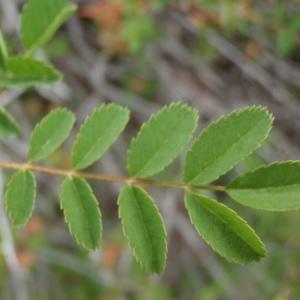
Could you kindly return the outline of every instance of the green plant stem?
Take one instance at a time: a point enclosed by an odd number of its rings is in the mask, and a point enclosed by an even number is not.
[[[45,173],[50,175],[59,176],[79,176],[83,177],[87,179],[91,179],[99,181],[116,182],[129,184],[144,185],[152,185],[169,188],[180,189],[185,190],[196,189],[218,191],[225,191],[225,187],[217,185],[195,185],[175,182],[169,181],[162,181],[150,179],[144,179],[128,177],[116,176],[109,175],[96,173],[82,172],[71,170],[62,169],[54,168],[28,163],[19,163],[3,161],[0,161],[0,168],[6,169],[23,170],[29,170],[34,172]]]

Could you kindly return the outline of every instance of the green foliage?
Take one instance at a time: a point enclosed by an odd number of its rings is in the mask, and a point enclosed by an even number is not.
[[[64,141],[68,136],[72,128],[75,121],[74,115],[66,109],[60,109],[60,108],[51,111],[34,129],[32,133],[30,144],[29,155],[29,159],[32,161],[37,161],[45,158],[55,151]]]
[[[91,188],[87,182],[81,177],[73,176],[75,177],[66,177],[62,185],[60,194],[61,202],[61,206],[64,212],[66,222],[67,222],[71,233],[75,238],[79,244],[88,249],[94,249],[99,247],[102,237],[102,229],[101,214],[96,197],[95,197]]]
[[[73,14],[76,9],[75,5],[66,0],[29,0],[25,5],[22,12],[21,27],[23,44],[26,50],[27,55],[31,55],[39,48],[49,41],[59,27]]]
[[[111,104],[107,105],[102,105],[89,116],[81,127],[80,131],[76,139],[72,153],[72,164],[75,169],[84,169],[99,159],[104,153],[117,139],[127,124],[129,117],[129,111],[127,109],[115,104]]]
[[[132,140],[128,154],[128,170],[130,175],[132,176],[144,178],[157,174],[170,164],[180,153],[185,145],[188,143],[197,125],[198,116],[195,110],[188,106],[178,102],[165,107],[156,114],[151,117],[150,120],[143,125],[136,138]]]
[[[127,40],[130,52],[136,55],[141,54],[144,48],[146,43],[158,37],[159,35],[159,31],[157,26],[154,20],[150,16],[146,15],[135,15],[133,18],[131,14],[127,19],[123,26],[120,34]]]
[[[219,119],[202,132],[192,146],[186,157],[184,172],[185,183],[145,179],[162,171],[177,157],[191,138],[196,127],[198,118],[196,110],[182,103],[174,103],[165,107],[146,122],[131,143],[128,153],[128,171],[131,177],[118,177],[80,172],[98,160],[118,138],[128,122],[129,110],[114,104],[104,105],[96,109],[83,124],[73,146],[71,157],[73,170],[60,170],[34,165],[30,162],[46,158],[62,144],[69,135],[75,120],[72,113],[64,109],[55,109],[34,128],[30,143],[29,162],[22,164],[0,161],[2,167],[20,170],[8,182],[5,199],[6,208],[13,224],[19,226],[24,225],[30,217],[34,207],[36,191],[36,182],[31,170],[64,176],[60,195],[62,208],[71,233],[80,245],[88,249],[95,249],[101,244],[102,234],[101,212],[95,195],[85,178],[126,183],[118,198],[119,216],[130,247],[138,262],[146,272],[162,272],[165,268],[167,251],[166,230],[157,206],[153,200],[140,185],[155,185],[186,190],[185,205],[191,220],[199,234],[219,253],[231,262],[246,263],[257,261],[266,255],[265,247],[249,225],[227,206],[194,192],[197,188],[226,192],[237,202],[250,207],[272,211],[296,210],[300,208],[300,162],[280,162],[258,168],[236,179],[225,188],[213,185],[205,185],[225,174],[256,150],[268,136],[272,123],[272,116],[262,107],[246,108]],[[62,24],[77,8],[67,0],[29,0],[23,9],[21,22],[22,40],[25,50],[25,56],[10,57],[7,51],[5,40],[0,32],[0,87],[26,87],[45,84],[53,85],[62,75],[51,66],[30,57],[38,49],[47,43]],[[118,32],[126,41],[131,53],[138,54],[143,52],[145,44],[160,35],[155,19],[148,13],[174,3],[170,0],[145,2],[139,1],[126,1],[122,17],[122,27]],[[191,23],[199,24],[199,39],[203,45],[198,52],[209,57],[215,53],[207,38],[211,27],[209,21],[216,27],[221,25],[224,33],[235,34],[243,28],[241,20],[237,18],[242,7],[233,1],[225,0],[220,6],[218,1],[201,1],[203,11],[190,11]],[[289,16],[286,4],[280,4],[275,22],[270,25],[280,55],[288,55],[294,52],[297,46],[300,26],[299,17]],[[19,132],[19,126],[13,118],[4,108],[0,108],[0,135],[11,135]],[[264,19],[253,17],[249,11],[245,15],[255,21]],[[199,1],[192,1],[196,6]]]
[[[281,56],[287,56],[291,55],[296,52],[297,46],[299,42],[300,21],[299,14],[296,12],[293,13],[291,10],[289,13],[288,5],[284,3],[278,3],[274,10],[274,17],[278,24],[278,31],[276,35],[276,40],[275,38],[276,45],[275,49],[277,53]]]
[[[5,71],[2,73],[0,73],[0,86],[9,87],[30,87],[28,86],[47,84],[47,85],[52,84],[61,79],[61,74],[51,66],[40,61],[34,59],[22,57],[11,57],[6,59],[5,66]]]
[[[142,188],[135,186],[125,186],[122,190],[118,198],[119,216],[121,219],[124,233],[128,240],[129,245],[133,253],[140,265],[144,268],[146,272],[152,273],[154,272],[158,273],[163,271],[165,267],[166,261],[167,246],[166,245],[166,232],[162,218],[157,207],[151,198]]]
[[[267,254],[264,246],[259,238],[248,224],[242,219],[232,210],[216,201],[201,195],[187,192],[185,198],[185,205],[188,211],[192,223],[195,227],[200,235],[221,255],[225,257],[230,261],[244,264],[259,260],[259,259]]]
[[[15,135],[19,133],[20,132],[20,128],[16,121],[10,113],[8,113],[4,107],[0,106],[0,135],[8,136],[11,135]]]
[[[197,123],[197,112],[192,108],[179,102],[165,107],[144,124],[136,137],[132,141],[128,155],[128,168],[130,175],[134,177],[125,178],[60,170],[57,174],[66,176],[61,188],[61,204],[71,233],[81,246],[92,250],[99,246],[102,235],[101,213],[91,188],[83,177],[109,181],[118,181],[134,184],[125,186],[120,193],[118,200],[119,211],[124,233],[135,257],[146,272],[161,272],[165,268],[167,248],[166,243],[166,231],[159,210],[150,196],[138,185],[150,183],[168,187],[186,189],[185,204],[192,222],[200,234],[216,251],[232,262],[247,263],[258,260],[265,255],[264,246],[251,228],[231,209],[211,199],[191,191],[199,187],[226,192],[238,202],[252,207],[278,211],[300,208],[300,162],[284,162],[261,167],[233,181],[227,188],[203,185],[225,173],[255,150],[267,136],[271,128],[272,118],[265,108],[259,107],[246,108],[222,118],[208,126],[196,140],[187,155],[185,169],[185,178],[188,184],[142,179],[159,172],[172,162],[190,139]],[[73,168],[82,169],[97,161],[122,132],[129,119],[129,111],[121,106],[110,104],[100,106],[88,117],[82,126],[73,147],[72,158]],[[59,147],[68,136],[74,124],[74,115],[66,109],[57,109],[50,112],[33,130],[29,152],[29,159],[33,161],[44,159]],[[34,176],[25,169],[40,170],[25,164],[22,170],[13,177],[8,187],[6,206],[14,224],[21,225],[27,221],[32,212],[35,192]],[[3,110],[2,116],[6,120],[11,117]],[[49,174],[56,174],[54,170],[49,169]]]
[[[21,23],[22,39],[26,52],[25,56],[21,56],[11,57],[7,51],[6,44],[1,32],[0,33],[0,87],[27,87],[44,84],[49,85],[53,84],[61,79],[61,74],[53,67],[38,60],[29,57],[40,47],[44,45],[53,35],[62,23],[75,11],[76,6],[70,3],[66,0],[29,0],[24,6]]]
[[[174,6],[174,1],[166,0],[158,0],[146,1],[134,0],[128,1],[123,0],[119,1],[124,7],[124,18],[120,28],[121,36],[126,39],[127,44],[131,54],[138,56],[145,53],[145,45],[155,42],[158,38],[163,38],[162,32],[168,32],[164,26],[166,22],[161,22],[159,17],[157,21],[157,16],[164,16],[164,11],[173,11],[173,8],[190,21],[191,31],[200,33],[195,39],[196,43],[193,46],[194,53],[202,60],[211,60],[217,56],[216,47],[212,46],[207,38],[211,30],[217,30],[224,35],[233,40],[252,40],[254,29],[260,31],[262,36],[254,38],[261,45],[267,44],[278,56],[290,57],[299,53],[299,39],[300,25],[299,10],[297,9],[297,0],[285,1],[276,1],[266,4],[265,1],[253,1],[243,0],[239,1],[227,0],[220,1],[210,0],[200,0],[186,1],[184,6]],[[258,55],[252,59],[259,59],[260,55]]]
[[[263,166],[236,179],[227,186],[227,191],[232,198],[242,204],[254,208],[272,211],[277,211],[294,210],[300,208],[300,165],[299,161],[291,161],[287,162],[274,163],[266,166]]]
[[[7,186],[7,190],[5,196],[5,205],[11,221],[13,225],[18,226],[22,226],[27,223],[32,214],[34,206],[36,195],[36,183],[34,175],[30,172],[25,170],[21,170],[13,175],[10,180]]]
[[[7,52],[7,50],[5,42],[2,34],[0,30],[0,74],[3,70],[4,72],[5,62],[6,60],[8,55]]]
[[[276,49],[277,53],[281,56],[287,56],[293,53],[296,47],[297,43],[297,39],[299,34],[300,26],[295,28],[293,26],[289,26],[280,30],[278,33],[276,43]]]
[[[216,179],[227,172],[258,148],[268,135],[272,125],[272,118],[264,107],[255,107],[246,108],[239,111],[236,111],[229,115],[221,118],[207,127],[196,140],[191,149],[187,154],[184,174],[185,182],[195,184],[206,184]]]

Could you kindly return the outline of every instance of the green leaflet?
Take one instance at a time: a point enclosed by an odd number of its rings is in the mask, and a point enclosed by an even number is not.
[[[119,216],[121,219],[123,227],[123,231],[128,240],[129,245],[136,259],[146,272],[152,273],[154,272],[158,273],[163,271],[165,267],[166,261],[167,246],[166,243],[166,232],[162,218],[157,207],[151,198],[142,188],[135,186],[124,186],[118,198]]]
[[[300,207],[300,161],[289,161],[287,162],[274,163],[266,166],[263,166],[236,179],[231,183],[230,183],[226,189],[228,193],[233,199],[242,204],[254,208],[272,211],[279,211],[299,209]]]
[[[61,79],[61,74],[51,66],[44,63],[40,61],[34,59],[21,57],[13,57],[6,60],[5,68],[5,72],[0,73],[0,86],[11,87],[29,87],[35,85],[48,84],[52,84],[56,82]]]
[[[4,107],[0,106],[0,135],[4,135],[5,136],[18,134],[20,132],[20,128],[16,121],[12,116],[11,114],[6,111]]]
[[[293,53],[297,45],[297,38],[299,29],[297,30],[289,26],[283,28],[278,31],[276,38],[276,52],[281,56],[287,56]]]
[[[272,125],[273,118],[264,107],[257,106],[253,106],[234,112],[227,116],[221,118],[207,127],[196,140],[187,155],[185,165],[184,174],[185,182],[199,185],[208,183],[216,179],[227,172],[245,158],[258,148],[268,135]]]
[[[11,178],[8,184],[7,189],[5,196],[5,206],[11,221],[13,225],[18,226],[22,226],[27,223],[31,216],[33,211],[36,195],[36,183],[34,175],[30,171],[23,170],[14,174]]]
[[[190,217],[192,223],[198,232],[213,249],[230,261],[244,264],[259,260],[262,257],[266,256],[266,251],[262,242],[249,225],[232,210],[224,205],[199,194],[187,192],[185,198],[185,205]]]
[[[76,9],[76,6],[68,1],[64,0],[30,0],[25,5],[22,12],[21,23],[22,40],[28,56],[32,55],[38,48],[42,46],[50,40],[58,28],[73,14]]]
[[[68,136],[72,128],[75,121],[74,115],[69,110],[63,109],[57,108],[59,109],[52,110],[41,122],[37,124],[32,133],[31,138],[29,152],[29,160],[34,161],[40,160],[45,158],[55,151],[64,141]]]
[[[5,62],[7,58],[8,54],[7,55],[7,50],[5,42],[2,34],[0,30],[0,74],[5,68]]]
[[[129,119],[129,110],[115,104],[110,104],[108,105],[102,105],[97,109],[85,120],[75,141],[72,153],[72,163],[74,168],[79,169],[84,169],[92,164],[101,157],[104,153],[117,139],[125,127]]]
[[[61,202],[61,208],[63,209],[66,222],[67,222],[71,233],[80,245],[87,249],[96,249],[100,245],[102,237],[102,229],[101,214],[97,200],[91,188],[85,179],[75,176],[77,177],[66,177],[62,185],[60,194]]]
[[[172,103],[161,110],[150,118],[150,120],[143,125],[136,138],[132,140],[128,154],[128,163],[127,167],[130,174],[132,176],[143,178],[157,174],[172,162],[179,154],[190,139],[197,125],[198,116],[196,110],[182,103]]]

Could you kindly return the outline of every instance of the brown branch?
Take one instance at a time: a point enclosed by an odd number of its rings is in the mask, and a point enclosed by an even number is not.
[[[225,187],[216,185],[197,185],[181,183],[169,181],[162,181],[151,179],[145,179],[129,177],[115,176],[104,174],[84,172],[78,172],[80,171],[62,169],[54,168],[38,165],[34,165],[30,163],[19,163],[3,161],[0,161],[0,168],[6,169],[23,170],[29,170],[34,172],[45,173],[50,175],[65,176],[80,176],[87,179],[91,179],[99,181],[114,182],[124,183],[128,184],[145,185],[152,185],[162,187],[178,189],[187,190],[192,189],[196,189],[218,191],[225,191]]]

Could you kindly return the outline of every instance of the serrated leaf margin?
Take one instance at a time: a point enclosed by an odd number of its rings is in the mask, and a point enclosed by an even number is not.
[[[15,87],[26,87],[40,85],[44,85],[46,86],[51,85],[58,81],[62,79],[63,77],[62,73],[55,68],[55,67],[50,64],[48,64],[38,59],[22,56],[11,56],[6,59],[5,64],[5,71],[9,71],[8,66],[8,64],[12,61],[16,61],[14,62],[21,61],[28,61],[32,63],[39,64],[50,73],[56,77],[55,79],[51,79],[51,81],[47,82],[44,81],[39,83],[24,84],[20,83],[15,83],[11,84],[9,81],[10,79],[1,78],[4,83],[2,83],[2,85],[10,87],[10,86]],[[5,75],[5,72],[1,74],[1,75]]]
[[[27,49],[26,52],[26,56],[30,57],[38,48],[42,46],[42,44],[47,42],[47,39],[43,38],[41,38],[36,42],[34,48],[33,46],[28,49],[24,42],[24,37],[25,35],[23,26],[25,14],[28,9],[30,9],[30,4],[31,6],[30,0],[23,5],[21,15],[21,23],[20,21],[21,27],[21,38],[23,46]],[[76,11],[77,7],[76,5],[70,2],[66,2],[66,6],[64,8],[61,12],[61,14],[65,15],[65,14],[69,13],[69,15]],[[58,17],[56,17],[54,22],[52,23],[55,25],[49,26],[48,27],[48,32],[53,30],[55,34],[55,31],[60,27]]]
[[[234,199],[230,194],[230,189],[233,190],[242,190],[244,189],[230,188],[230,187],[235,181],[246,176],[247,175],[251,175],[257,171],[258,171],[269,168],[269,167],[278,166],[285,164],[289,164],[293,165],[298,163],[300,168],[300,160],[287,160],[285,161],[277,161],[267,164],[260,166],[240,176],[239,176],[230,182],[225,188],[225,192],[229,195],[231,199],[243,206],[262,211],[277,212],[282,212],[295,211],[300,210],[300,207],[298,208],[280,209],[282,210],[276,209],[277,210],[268,209],[268,210],[261,208],[249,206],[242,203]],[[286,185],[289,186],[293,186],[291,185]]]
[[[4,203],[5,209],[7,213],[12,224],[18,228],[19,228],[25,225],[28,221],[32,217],[35,205],[37,192],[36,193],[36,188],[37,184],[36,183],[36,179],[33,173],[32,172],[25,169],[17,172],[12,175],[6,187],[6,191],[4,196],[5,200]],[[28,217],[22,224],[16,225],[15,219],[13,217],[10,210],[8,208],[7,204],[7,200],[8,194],[11,188],[11,186],[13,182],[14,177],[18,175],[21,172],[28,172],[33,180],[34,188],[33,198],[34,200],[30,209],[31,213]]]
[[[261,105],[254,105],[250,106],[247,106],[243,108],[235,110],[230,113],[226,115],[222,115],[218,118],[212,122],[204,129],[201,132],[194,142],[190,149],[188,151],[186,157],[186,159],[193,150],[194,146],[203,136],[207,134],[208,130],[212,127],[213,127],[220,124],[217,124],[221,122],[226,122],[228,118],[230,118],[234,116],[238,116],[242,113],[247,110],[252,111],[260,111],[258,110],[264,111],[269,118],[270,123],[270,127],[268,131],[266,132],[265,136],[261,141],[261,142],[257,144],[256,148],[254,149],[243,158],[241,160],[237,161],[233,164],[232,165],[229,170],[224,172],[217,177],[214,181],[219,179],[222,176],[228,172],[237,164],[257,150],[259,148],[260,148],[269,135],[272,129],[272,125],[274,120],[274,116],[269,112],[267,108]],[[184,178],[186,183],[191,183],[198,175],[190,180],[186,180],[186,163],[185,161],[184,168]]]
[[[31,134],[30,139],[29,145],[31,145],[33,139],[35,135],[40,129],[44,124],[44,123],[48,121],[48,120],[52,115],[56,113],[65,111],[66,112],[72,117],[73,121],[73,123],[70,130],[71,131],[74,125],[75,121],[75,117],[73,113],[67,109],[65,108],[58,108],[51,110],[46,116],[41,119],[41,121],[36,124]],[[58,148],[61,146],[68,137],[67,135],[65,138],[57,147]],[[31,151],[31,147],[30,146],[28,152],[28,156],[32,161],[30,152]],[[36,159],[39,160],[41,159]],[[51,155],[50,153],[49,155]]]
[[[94,250],[99,249],[97,248],[101,246],[101,240],[103,232],[102,216],[99,204],[95,195],[89,183],[83,178],[79,176],[78,177],[84,180],[87,185],[88,188],[91,193],[93,200],[95,203],[97,207],[97,211],[99,219],[100,231],[100,233],[99,244],[93,248],[91,248],[81,242],[76,235],[73,230],[71,224],[68,219],[66,215],[62,206],[62,202],[61,200],[60,207],[63,212],[65,222],[67,225],[69,229],[69,231],[71,235],[80,246],[87,250]],[[60,199],[62,199],[62,195],[63,185],[65,180],[64,180],[61,185],[59,196]],[[75,176],[68,176],[68,177],[64,179],[68,179],[72,180]],[[72,183],[73,185],[73,180]]]
[[[129,147],[127,151],[127,158],[131,156],[132,149],[140,137],[144,129],[150,126],[151,122],[156,120],[158,118],[164,113],[170,110],[175,106],[181,106],[185,108],[186,108],[193,113],[195,120],[195,125],[188,138],[188,142],[190,141],[196,128],[197,128],[199,118],[198,111],[194,108],[190,106],[183,102],[177,101],[163,107],[160,111],[153,113],[147,121],[143,123],[139,130],[137,135],[133,138],[132,139]],[[178,155],[173,155],[168,165],[166,166],[165,166],[155,173],[156,174],[160,173],[161,172],[170,164],[175,160]],[[131,175],[130,168],[130,164],[129,159],[127,159],[127,168],[128,171]],[[134,175],[131,176],[139,177],[138,173]],[[181,148],[181,152],[183,149],[186,145],[183,145]],[[151,176],[147,176],[144,178],[150,177],[153,175],[149,175]]]
[[[157,205],[151,196],[143,189],[142,188],[143,191],[151,201],[159,218],[162,225],[163,230],[164,234],[164,242],[165,247],[163,255],[164,257],[164,265],[162,266],[162,270],[154,272],[158,274],[164,270],[166,266],[167,260],[168,247],[167,246],[167,233],[164,221],[162,216]],[[120,214],[120,208],[118,208],[118,216],[120,220],[122,228],[123,235],[125,236],[128,242],[128,245],[135,258],[139,265],[142,269],[144,271],[147,273],[151,272],[143,263],[138,257],[136,253],[135,249],[131,243],[125,231],[125,227]],[[136,187],[141,188],[140,186],[128,184],[127,186],[132,187]],[[117,201],[119,205],[119,199],[121,196],[122,191],[121,191]]]
[[[130,117],[130,112],[127,108],[113,103],[108,103],[110,104],[103,104],[99,107],[94,110],[90,115],[86,116],[85,120],[84,121],[80,127],[80,129],[76,137],[72,148],[71,155],[73,167],[76,169],[78,164],[75,165],[73,162],[74,153],[77,146],[80,142],[81,137],[82,133],[88,125],[89,120],[95,116],[100,110],[105,108],[109,109],[112,107],[118,108],[118,109],[122,110],[127,113],[127,121],[124,125],[120,133],[121,134],[127,125]],[[118,140],[119,136],[119,134],[113,141],[109,147],[104,151],[102,155],[108,150],[110,146],[111,146]],[[80,169],[84,169],[85,167],[83,168],[78,168]],[[97,160],[101,159],[101,157],[98,159]]]
[[[261,239],[256,233],[252,227],[242,218],[237,214],[234,210],[220,202],[213,199],[207,197],[201,194],[200,193],[201,196],[206,198],[213,202],[216,202],[217,204],[230,211],[234,214],[236,218],[240,220],[243,224],[245,224],[248,228],[256,237],[261,246],[262,253],[260,259],[266,256],[267,254],[267,250],[264,244]],[[259,259],[258,260],[254,260],[251,262],[247,262],[243,263],[239,261],[227,258],[223,253],[218,250],[208,241],[204,237],[197,228],[197,227],[190,216],[189,212],[187,208],[186,201],[187,193],[185,193],[185,198],[184,205],[186,210],[187,210],[191,223],[197,232],[200,237],[217,253],[228,261],[236,263],[242,265],[246,265],[252,264],[258,261]],[[211,213],[213,214],[224,223],[223,221],[210,210]],[[245,241],[242,237],[238,236],[241,240]],[[197,193],[192,192],[188,191],[191,193],[197,195]],[[247,241],[245,242],[249,245]],[[251,246],[250,244],[250,248],[252,248]]]

